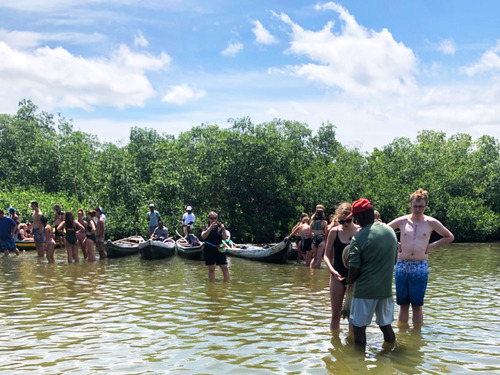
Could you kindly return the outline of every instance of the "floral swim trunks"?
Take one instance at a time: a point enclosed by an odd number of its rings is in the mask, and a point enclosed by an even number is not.
[[[395,270],[396,300],[398,305],[406,305],[411,303],[414,306],[422,306],[424,303],[424,297],[427,285],[429,269],[427,260],[415,261],[408,261],[399,259],[396,265]]]

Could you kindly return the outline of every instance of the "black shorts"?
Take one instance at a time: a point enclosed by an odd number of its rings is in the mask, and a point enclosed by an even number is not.
[[[304,252],[311,250],[312,250],[312,238],[302,239],[302,246],[301,251]]]
[[[54,231],[54,235],[57,237],[64,237],[64,232],[58,231],[60,230],[55,229]]]
[[[227,263],[227,259],[225,253],[220,252],[217,248],[217,247],[212,246],[205,243],[204,247],[203,254],[205,260],[205,264],[208,266],[216,264],[217,265],[226,265]]]

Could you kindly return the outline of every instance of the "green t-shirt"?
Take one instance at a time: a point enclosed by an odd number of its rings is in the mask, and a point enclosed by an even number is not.
[[[374,299],[387,298],[392,296],[392,285],[394,266],[397,260],[397,239],[393,229],[385,224],[379,222],[375,222],[362,228],[351,240],[349,258],[349,266],[354,267],[359,269],[359,275],[355,282],[354,291],[353,296],[357,298]]]

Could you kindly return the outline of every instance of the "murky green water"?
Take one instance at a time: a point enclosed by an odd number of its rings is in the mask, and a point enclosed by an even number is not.
[[[223,283],[219,269],[217,283],[207,283],[207,269],[202,262],[185,260],[178,257],[156,261],[143,261],[137,256],[108,260],[94,264],[66,265],[64,251],[58,250],[56,266],[38,261],[34,252],[26,252],[21,257],[0,258],[0,374],[75,374],[284,374],[346,374],[357,373],[384,374],[424,374],[491,373],[500,371],[500,335],[499,282],[500,244],[453,244],[432,253],[430,259],[431,271],[424,313],[426,322],[421,331],[395,329],[398,344],[392,349],[382,348],[382,336],[375,324],[367,329],[368,345],[365,352],[357,351],[346,338],[347,326],[344,320],[342,333],[335,339],[329,331],[329,310],[328,273],[326,269],[311,271],[303,266],[266,264],[230,258],[231,283]]]

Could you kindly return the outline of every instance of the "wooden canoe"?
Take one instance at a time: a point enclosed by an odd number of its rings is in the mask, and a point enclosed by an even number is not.
[[[139,244],[144,242],[144,239],[140,236],[131,236],[120,240],[112,241],[108,240],[106,244],[106,252],[108,258],[114,258],[137,254],[139,251]]]
[[[289,244],[287,240],[281,242],[273,245],[254,245],[250,244],[240,245],[236,245],[236,248],[227,248],[225,252],[229,255],[253,260],[274,263],[287,263],[288,258]]]
[[[172,239],[168,239],[164,241],[154,241],[151,239],[139,244],[139,250],[141,258],[149,260],[160,259],[172,256],[175,254],[175,241]]]
[[[198,260],[203,260],[203,253],[204,243],[200,242],[199,246],[191,246],[183,237],[175,242],[175,247],[179,256],[189,259]]]

